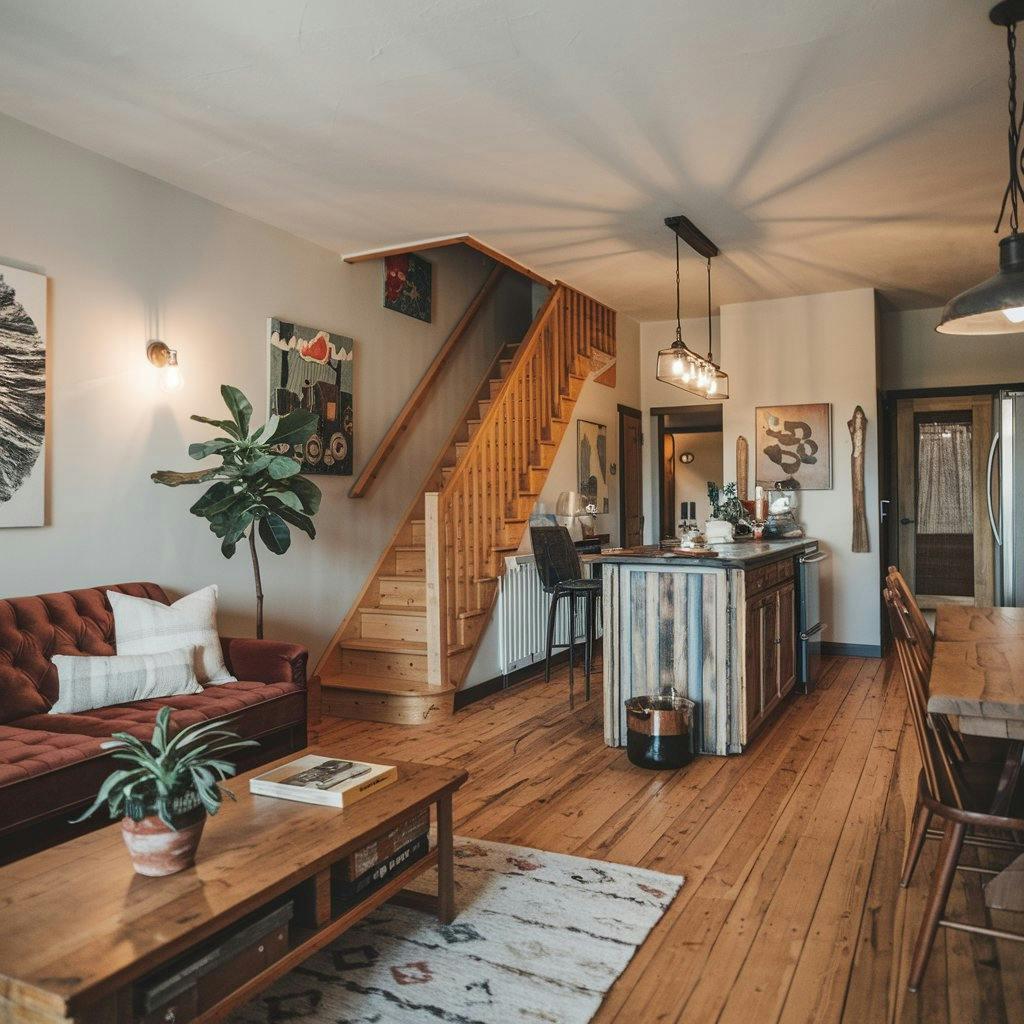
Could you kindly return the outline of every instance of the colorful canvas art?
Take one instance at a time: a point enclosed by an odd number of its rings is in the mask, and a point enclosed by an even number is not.
[[[44,525],[45,494],[46,311],[47,278],[40,274],[0,265],[0,527],[36,527]]]
[[[789,481],[804,490],[823,490],[832,488],[831,440],[831,405],[827,403],[756,408],[755,415],[756,460],[755,473],[757,483],[766,486],[782,481]]]
[[[318,419],[317,429],[304,445],[297,446],[289,453],[302,463],[302,473],[309,475],[351,475],[353,471],[353,340],[324,330],[269,318],[268,323],[270,414],[280,416],[299,408],[314,413]]]
[[[596,515],[609,513],[607,442],[607,426],[579,419],[577,430],[578,491],[589,503],[593,503],[596,509]]]
[[[431,322],[432,298],[432,265],[425,259],[415,254],[409,253],[384,257],[384,307],[428,323]]]

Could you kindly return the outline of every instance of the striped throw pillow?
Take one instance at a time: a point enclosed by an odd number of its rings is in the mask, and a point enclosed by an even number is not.
[[[226,683],[235,681],[225,664],[217,627],[217,586],[211,585],[186,596],[169,606],[157,601],[106,591],[114,615],[116,651],[118,655],[157,654],[186,647],[195,647],[195,675],[201,685]]]
[[[139,700],[203,692],[194,675],[195,648],[189,647],[154,655],[116,656],[53,656],[52,661],[58,672],[59,688],[58,700],[50,709],[49,714],[71,714]]]

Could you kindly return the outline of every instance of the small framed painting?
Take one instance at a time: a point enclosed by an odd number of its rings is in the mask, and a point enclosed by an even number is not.
[[[757,407],[755,411],[755,436],[756,452],[755,475],[758,484],[766,487],[784,480],[803,490],[827,490],[833,487],[831,454],[832,440],[831,405],[827,403],[785,406]]]
[[[45,470],[47,289],[47,278],[41,274],[0,265],[0,527],[39,527],[44,525],[45,503]]]
[[[578,493],[585,498],[588,504],[594,504],[597,514],[605,514],[609,513],[607,443],[607,426],[598,423],[582,420],[577,420],[577,431]]]
[[[431,323],[432,307],[432,265],[424,258],[412,253],[384,257],[384,307],[427,323]]]

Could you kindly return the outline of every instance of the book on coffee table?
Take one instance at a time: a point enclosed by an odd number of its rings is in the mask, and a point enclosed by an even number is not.
[[[253,794],[341,808],[345,807],[390,785],[398,779],[397,767],[392,766],[311,755],[306,755],[250,779],[249,788]]]

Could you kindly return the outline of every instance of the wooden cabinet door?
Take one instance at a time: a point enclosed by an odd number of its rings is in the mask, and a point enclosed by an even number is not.
[[[764,597],[762,617],[762,713],[769,711],[779,699],[779,648],[777,591],[773,591]]]
[[[796,679],[795,650],[795,586],[790,582],[781,586],[776,593],[777,601],[778,671],[780,697],[786,695],[794,687]]]
[[[747,738],[749,739],[753,727],[761,718],[763,711],[762,684],[762,625],[764,601],[760,596],[747,599],[745,606],[746,627],[745,634],[745,695]]]

